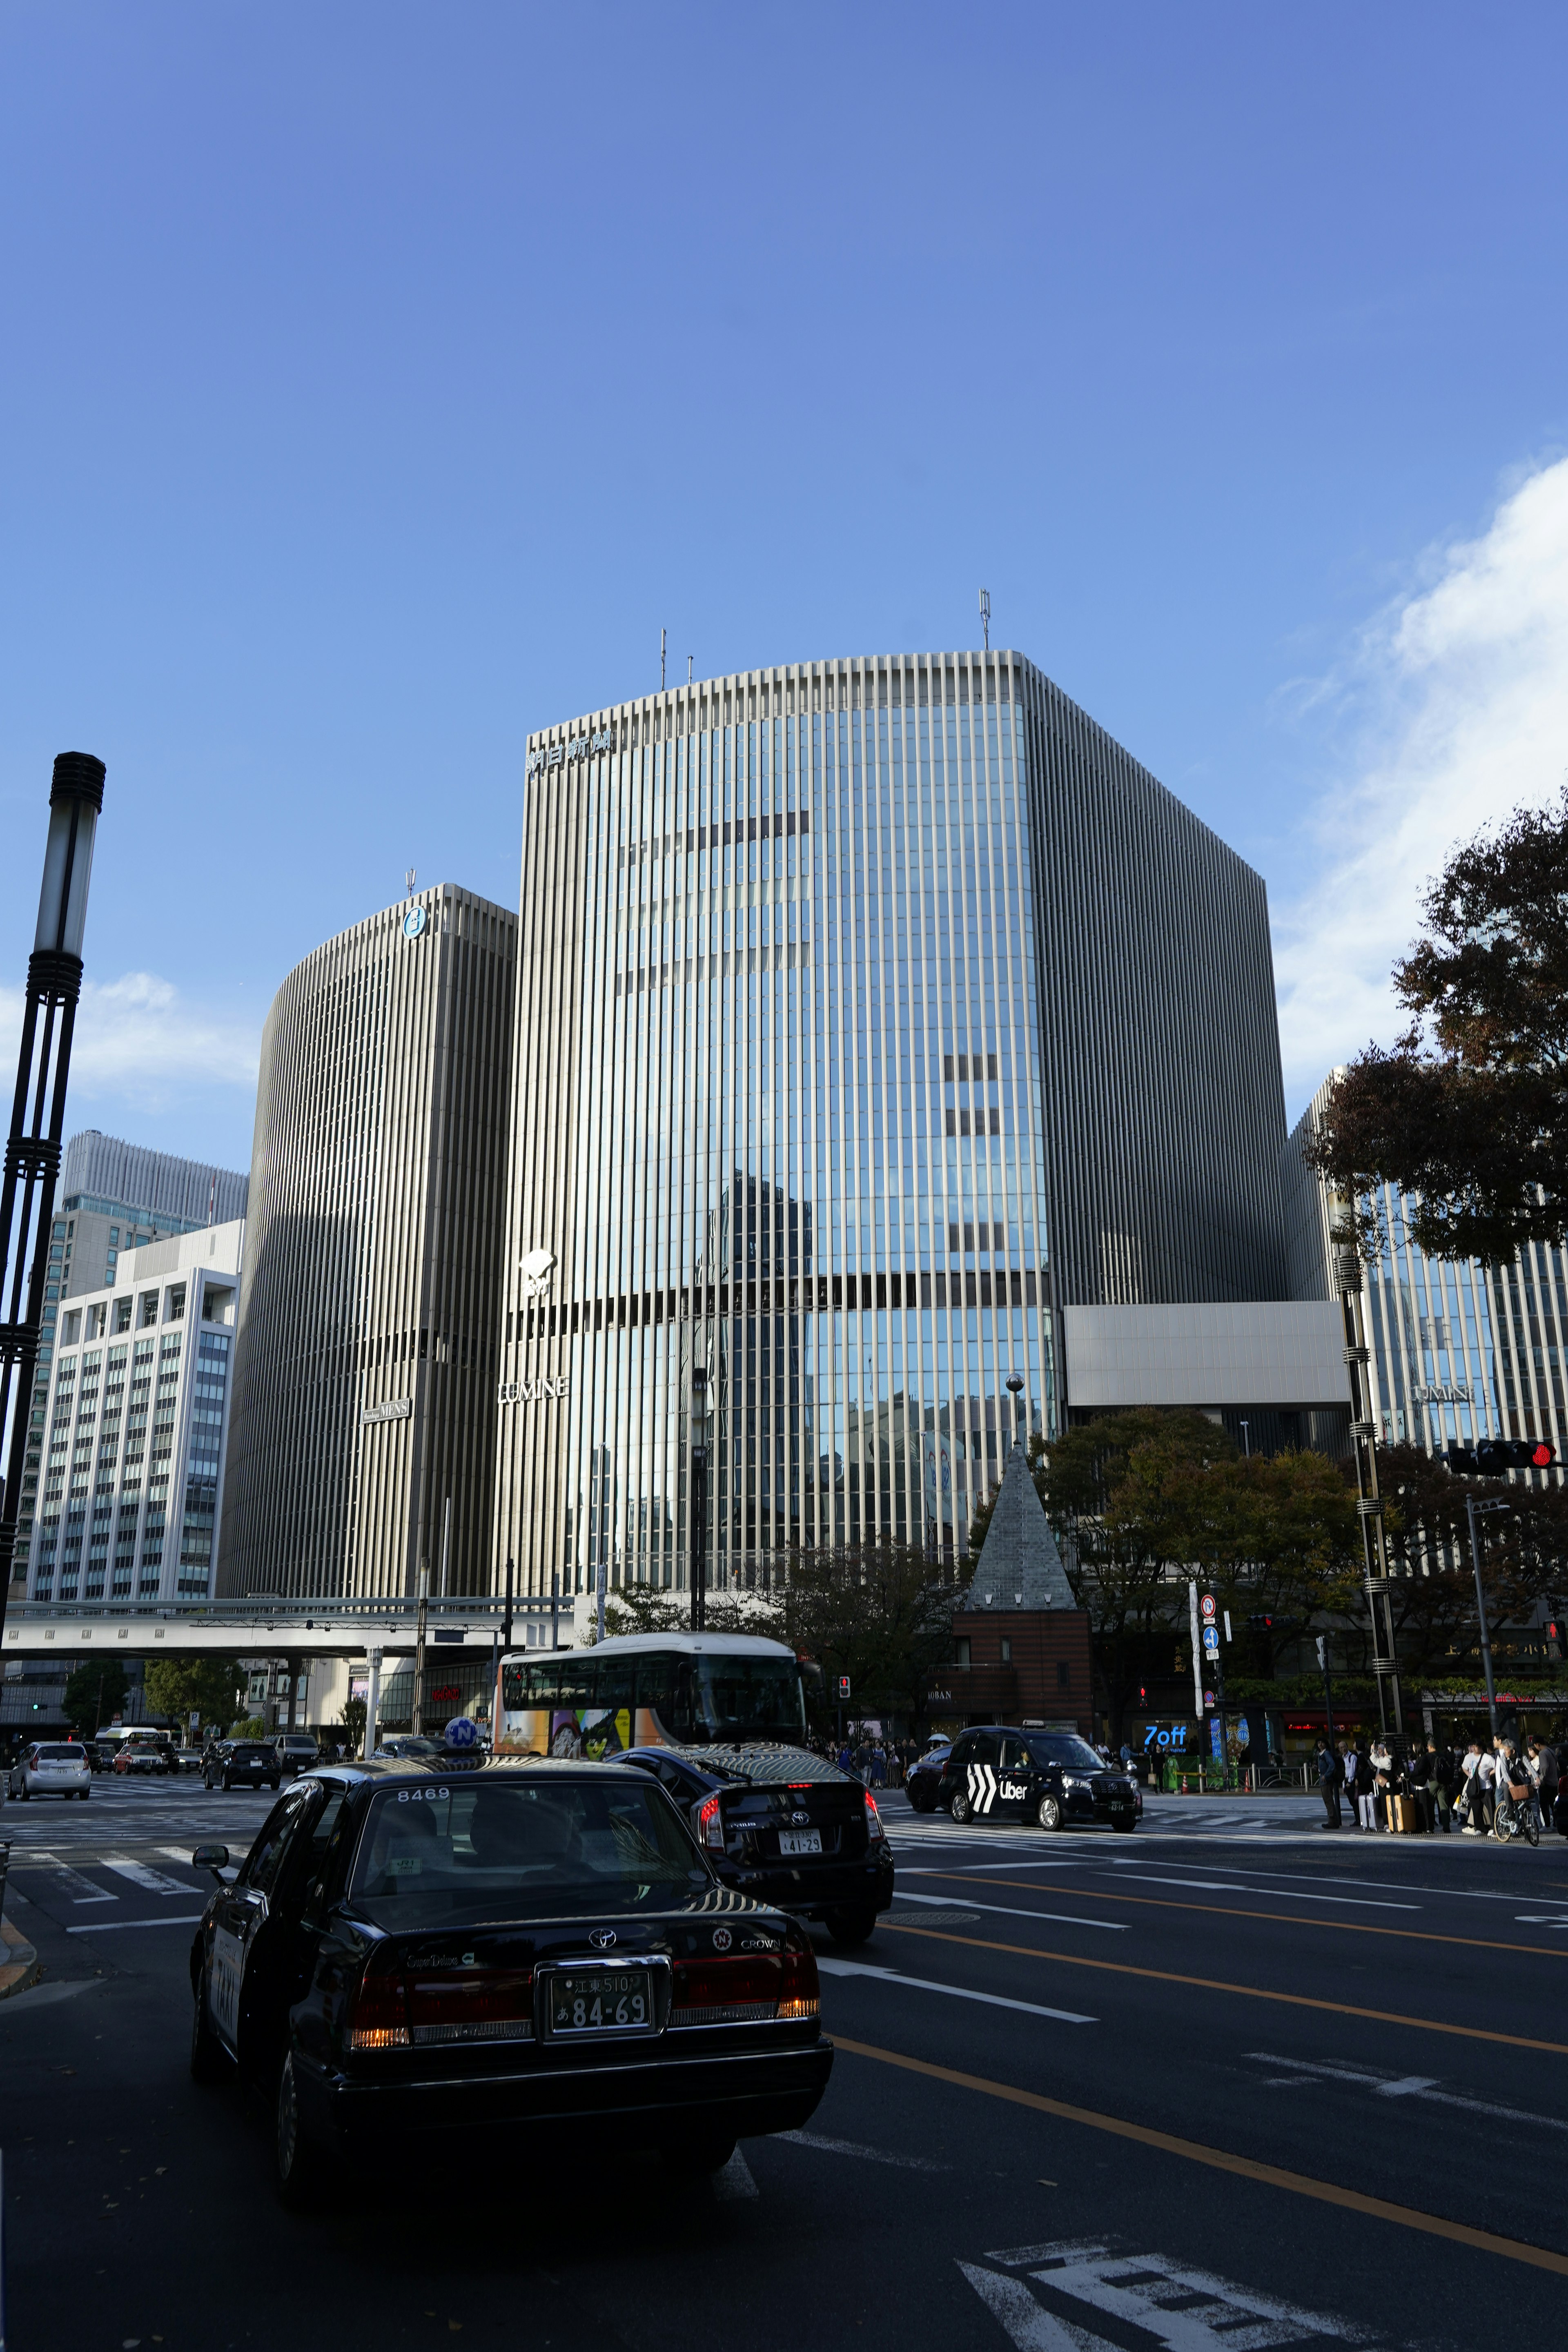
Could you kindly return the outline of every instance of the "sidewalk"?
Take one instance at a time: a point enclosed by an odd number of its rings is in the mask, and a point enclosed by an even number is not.
[[[40,1972],[40,1962],[37,1952],[9,1920],[0,1919],[0,2000],[27,1988]]]

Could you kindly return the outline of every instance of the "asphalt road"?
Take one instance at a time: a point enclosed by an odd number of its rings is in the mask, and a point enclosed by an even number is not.
[[[1309,1806],[1153,1805],[1138,1834],[957,1832],[888,1801],[900,1879],[892,1921],[851,1958],[823,1946],[825,2021],[839,2049],[830,2091],[805,2134],[747,2144],[716,2184],[679,2189],[650,2160],[616,2153],[563,2179],[542,2147],[503,2172],[468,2166],[460,2145],[438,2174],[388,2163],[320,2217],[288,2217],[270,2191],[266,2116],[239,2090],[197,2091],[186,2074],[188,1940],[205,1890],[181,1856],[203,1835],[244,1846],[270,1798],[99,1781],[89,1804],[6,1806],[0,1832],[13,1840],[11,1917],[45,1957],[43,1981],[0,2005],[0,2121],[5,2160],[11,2352],[306,2346],[629,2347],[642,2352],[886,2346],[1048,2352],[1330,2344],[1464,2348],[1558,2340],[1568,2284],[1568,1849],[1315,1832]]]

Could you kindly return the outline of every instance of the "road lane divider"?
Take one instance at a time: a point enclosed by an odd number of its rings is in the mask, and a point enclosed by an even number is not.
[[[1073,2024],[1098,2023],[1096,2017],[934,1980],[910,1976],[867,1963],[857,1962],[818,1954],[818,1971],[830,1975],[868,1979],[882,1983],[914,1989]]]
[[[1339,2184],[1294,2172],[1030,2091],[855,2041],[836,2032],[833,2040],[837,2050],[1108,2134],[1220,2171],[1553,2273],[1568,2277],[1568,2255],[1373,2197]]]
[[[1096,1920],[1071,1915],[1060,1915],[1025,1909],[1021,1906],[1005,1906],[969,1899],[964,1906],[972,1912],[1036,1919],[1056,1924],[1066,1924],[1094,1928],[1110,1932],[1130,1932],[1125,1923]],[[914,1893],[906,1889],[898,1895],[899,1902],[936,1906],[945,1910],[950,1907],[948,1898]]]
[[[1411,1940],[1421,1940],[1468,1948],[1561,1958],[1568,1958],[1568,1948],[1520,1945],[1516,1939],[1491,1939],[1383,1926],[1375,1923],[1351,1922],[1194,1903],[1180,1903],[1169,1898],[1139,1897],[1106,1889],[1083,1888],[1086,1898],[1140,1907],[1156,1907],[1279,1924],[1302,1925],[1310,1927]],[[991,1879],[987,1884],[1034,1892],[1027,1881]],[[920,1874],[963,1880],[963,1873],[926,1871]],[[900,1900],[947,1900],[951,1898],[923,1898],[905,1891]],[[969,1907],[980,1909],[989,1907],[973,1901]]]
[[[102,1933],[145,1927],[153,1928],[199,1924],[204,1915],[190,1915],[178,1916],[163,1916],[139,1919],[94,1922],[68,1927],[63,1931],[68,1935],[84,1935],[96,1936]]]
[[[885,1931],[1000,1953],[1183,1986],[1457,2037],[1568,2056],[1568,2043],[1525,2036],[1327,2000],[1136,1965],[1007,1944],[948,1931],[900,1924]]]

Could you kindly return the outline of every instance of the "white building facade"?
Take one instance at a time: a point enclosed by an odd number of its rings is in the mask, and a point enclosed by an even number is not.
[[[17,1565],[32,1601],[151,1603],[210,1598],[214,1586],[216,1528],[226,1455],[236,1307],[243,1262],[244,1221],[162,1241],[121,1256],[115,1284],[62,1305],[45,1405],[35,1405],[18,1522]]]

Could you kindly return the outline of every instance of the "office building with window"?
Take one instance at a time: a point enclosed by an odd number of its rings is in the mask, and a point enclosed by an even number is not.
[[[433,1592],[488,1590],[502,1278],[501,1258],[518,928],[514,913],[460,889],[441,885],[364,920],[305,957],[279,988],[264,1027],[237,1357],[234,1457],[226,1489],[220,1574],[224,1591],[328,1598],[412,1594],[426,1564]]]
[[[68,1139],[63,1155],[58,1208],[49,1247],[49,1300],[79,1296],[115,1283],[120,1251],[244,1218],[249,1181],[246,1175],[135,1145],[89,1129]]]
[[[25,1564],[28,1599],[41,1602],[156,1603],[203,1600],[213,1592],[216,1536],[226,1458],[236,1315],[246,1229],[241,1220],[122,1253],[114,1284],[63,1305],[46,1398],[34,1408],[18,1522],[18,1574]]]
[[[1474,1259],[1439,1260],[1428,1256],[1410,1240],[1402,1192],[1384,1185],[1376,1199],[1384,1245],[1361,1272],[1373,1412],[1383,1444],[1409,1443],[1435,1454],[1488,1437],[1545,1438],[1568,1460],[1568,1405],[1563,1390],[1568,1354],[1568,1251],[1528,1244],[1508,1265],[1488,1268]],[[1292,1296],[1300,1299],[1336,1297],[1328,1188],[1300,1155],[1319,1127],[1339,1071],[1326,1078],[1288,1140],[1283,1171],[1288,1266]]]
[[[1258,1299],[1283,1296],[1279,1169],[1284,1123],[1264,884],[1188,810],[1018,654],[976,651],[826,660],[707,680],[599,710],[530,737],[525,790],[516,1086],[493,1573],[511,1556],[527,1592],[687,1584],[693,1536],[691,1444],[705,1448],[708,1579],[714,1589],[764,1584],[797,1548],[891,1538],[956,1556],[1017,1434],[1055,1425],[1057,1318],[1065,1304]]]

